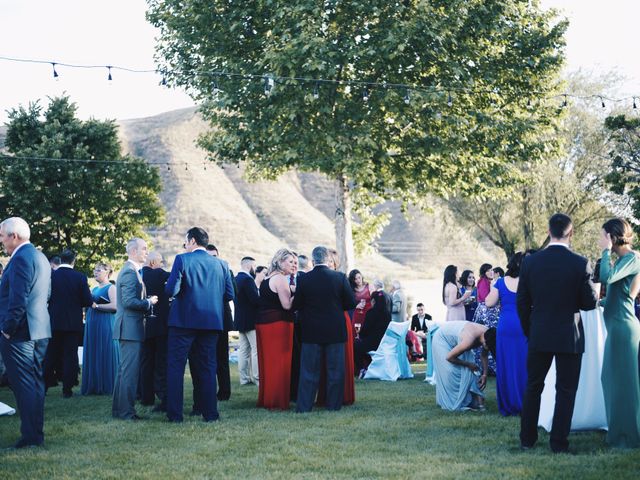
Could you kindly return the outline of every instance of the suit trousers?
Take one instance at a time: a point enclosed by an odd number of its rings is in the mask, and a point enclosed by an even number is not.
[[[139,379],[142,342],[125,340],[119,340],[120,352],[120,366],[116,377],[113,396],[112,411],[113,418],[130,419],[136,414],[135,403]]]
[[[167,416],[169,420],[179,422],[183,420],[183,403],[184,375],[187,358],[189,356],[191,374],[194,387],[194,409],[201,413],[206,421],[218,420],[219,416],[217,409],[216,386],[216,351],[218,332],[211,330],[203,330],[174,327],[169,327],[168,342],[167,371]]]
[[[520,441],[523,446],[529,447],[534,445],[538,437],[537,429],[541,399],[545,378],[555,356],[556,362],[556,393],[555,406],[550,437],[551,450],[555,452],[568,451],[568,436],[570,432],[575,400],[580,374],[582,354],[543,352],[533,351],[529,349],[527,363],[528,378],[521,415],[521,422]]]
[[[73,386],[77,385],[78,381],[79,364],[78,357],[78,347],[80,343],[81,333],[76,331],[54,331],[50,340],[45,358],[44,367],[44,374],[47,388],[56,385],[58,379],[62,379],[63,389],[63,393],[71,393]]]
[[[167,335],[162,335],[146,339],[143,344],[141,358],[140,387],[141,404],[145,405],[153,405],[157,396],[161,406],[166,406],[167,376]]]
[[[254,329],[247,332],[239,332],[239,339],[238,365],[240,384],[243,385],[251,383],[258,384],[259,382],[259,375],[258,362],[256,332]]]
[[[315,401],[317,393],[322,365],[323,353],[326,363],[327,385],[325,406],[327,410],[339,410],[342,406],[344,394],[345,354],[345,343],[326,344],[322,345],[318,344],[302,343],[301,351],[300,374],[296,408],[296,412],[310,412]]]
[[[38,445],[44,442],[44,415],[45,385],[43,375],[43,363],[49,339],[22,341],[11,341],[0,335],[0,348],[5,364],[9,381],[15,397],[21,421],[21,439],[24,443]]]
[[[216,352],[217,356],[217,368],[216,372],[218,385],[217,399],[222,401],[229,400],[231,393],[230,368],[229,365],[229,349],[228,332],[223,332],[218,335]]]

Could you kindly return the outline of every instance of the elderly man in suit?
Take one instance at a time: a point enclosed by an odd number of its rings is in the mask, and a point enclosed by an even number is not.
[[[77,384],[79,368],[78,357],[78,347],[82,341],[83,327],[83,308],[89,307],[94,303],[86,275],[74,270],[76,255],[72,249],[66,249],[60,254],[61,264],[51,275],[51,294],[49,302],[49,312],[51,321],[52,337],[49,343],[44,365],[46,386],[50,387],[57,384],[57,378],[61,378],[63,385],[63,397],[69,399],[72,395],[72,387]]]
[[[581,360],[584,349],[584,332],[580,317],[574,315],[581,310],[591,310],[596,307],[597,299],[591,280],[591,270],[587,259],[570,251],[570,244],[573,233],[573,225],[569,216],[555,213],[549,220],[549,243],[545,249],[526,257],[522,263],[517,293],[517,309],[524,333],[528,337],[527,382],[521,415],[520,441],[522,450],[532,448],[538,437],[537,429],[541,398],[546,376],[554,357],[556,364],[556,400],[550,437],[550,449],[555,453],[568,452],[568,440],[581,367]]]
[[[18,217],[5,219],[0,225],[0,240],[6,253],[11,256],[0,283],[0,350],[6,366],[8,377],[16,399],[21,421],[21,438],[14,444],[14,448],[19,448],[43,445],[44,406],[45,390],[42,364],[51,334],[50,321],[47,306],[51,283],[51,270],[47,258],[30,243],[30,228],[24,220]]]
[[[143,239],[133,238],[127,243],[126,250],[128,257],[117,278],[116,287],[117,309],[114,330],[114,339],[119,341],[120,349],[120,364],[114,387],[112,410],[112,417],[127,420],[138,420],[142,419],[136,414],[135,403],[139,379],[141,351],[145,336],[145,314],[158,300],[157,296],[147,296],[141,273],[143,266],[148,254],[147,244]]]
[[[319,246],[312,250],[313,270],[300,277],[295,291],[293,310],[298,310],[298,320],[300,324],[302,345],[301,352],[300,374],[297,399],[297,412],[307,412],[311,411],[317,393],[323,356],[326,362],[327,381],[326,406],[327,410],[339,410],[343,404],[345,365],[345,345],[347,335],[344,312],[355,308],[356,300],[347,278],[343,273],[330,269],[327,264],[329,255],[327,247]]]
[[[258,385],[259,378],[255,323],[258,316],[260,299],[258,289],[254,279],[256,263],[255,259],[247,256],[241,259],[241,269],[236,277],[237,293],[235,303],[235,325],[239,333],[238,367],[240,380],[240,384],[244,385],[252,383]]]
[[[142,269],[142,277],[148,295],[154,295],[158,296],[158,302],[154,307],[153,315],[147,317],[145,329],[145,340],[143,344],[141,362],[140,384],[141,404],[150,406],[154,405],[156,395],[160,402],[152,411],[166,411],[166,379],[167,357],[167,325],[169,309],[169,298],[164,291],[170,273],[163,269],[164,260],[160,252],[150,252],[147,259],[147,264]]]
[[[184,374],[187,358],[190,353],[193,367],[191,374],[197,379],[194,383],[197,397],[193,402],[200,410],[205,421],[216,421],[219,417],[217,409],[216,386],[216,347],[218,335],[224,330],[224,303],[235,299],[231,276],[227,264],[215,256],[209,255],[206,250],[209,240],[207,232],[201,228],[195,227],[187,231],[185,246],[187,253],[176,256],[171,273],[166,286],[166,293],[175,299],[170,308],[168,327],[168,373],[167,417],[170,422],[183,422],[183,402]]]

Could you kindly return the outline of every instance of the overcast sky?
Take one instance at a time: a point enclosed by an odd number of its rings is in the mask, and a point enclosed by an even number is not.
[[[0,56],[34,59],[76,64],[118,65],[138,69],[154,69],[154,29],[145,21],[146,2],[141,0],[0,0]],[[113,70],[113,82],[107,82],[107,70],[83,70],[58,67],[59,79],[54,82],[51,65],[29,65],[0,61],[0,124],[7,120],[6,110],[21,104],[67,92],[78,105],[81,118],[137,118],[192,105],[188,96],[182,92],[159,86],[160,78],[154,74],[133,74]],[[637,35],[640,18],[640,0],[541,0],[543,8],[556,7],[562,9],[571,22],[567,37],[568,69],[582,68],[594,72],[614,70],[627,77],[622,93],[640,96],[640,64],[637,53]]]

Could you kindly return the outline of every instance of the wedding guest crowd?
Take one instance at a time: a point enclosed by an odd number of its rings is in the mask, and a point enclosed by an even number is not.
[[[257,407],[288,411],[293,401],[299,414],[320,406],[330,411],[355,403],[355,377],[364,377],[368,366],[392,322],[406,322],[410,358],[425,358],[428,378],[433,374],[437,404],[445,410],[485,410],[485,388],[495,360],[497,406],[501,416],[521,415],[520,444],[525,451],[537,442],[537,420],[545,377],[553,359],[557,368],[556,407],[549,444],[554,452],[566,452],[585,336],[577,310],[591,310],[597,301],[587,260],[569,250],[574,227],[569,216],[558,214],[549,219],[549,245],[541,251],[518,252],[509,259],[506,272],[485,262],[479,269],[477,283],[473,270],[448,265],[443,273],[442,300],[447,309],[444,318],[434,319],[419,301],[411,321],[407,322],[409,300],[399,280],[392,280],[389,294],[380,279],[368,283],[360,270],[339,273],[340,259],[336,250],[323,246],[314,247],[310,259],[285,248],[277,251],[267,267],[258,266],[254,257],[243,256],[236,276],[202,228],[194,227],[185,232],[184,252],[176,256],[170,273],[164,269],[164,258],[157,252],[149,252],[145,241],[135,237],[126,244],[127,259],[114,285],[109,280],[112,270],[107,263],[98,263],[92,272],[97,285],[90,291],[87,277],[74,269],[75,253],[68,249],[49,261],[29,243],[30,227],[19,217],[0,222],[0,241],[11,260],[0,280],[0,348],[21,416],[21,436],[15,448],[43,444],[44,392],[61,380],[63,397],[70,398],[78,381],[78,345],[84,344],[80,390],[83,395],[112,395],[112,417],[125,420],[142,420],[135,407],[137,401],[165,414],[170,422],[183,422],[184,371],[188,361],[193,385],[193,415],[201,415],[205,423],[219,420],[218,401],[230,400],[229,331],[239,331],[238,369],[240,385],[257,385]],[[640,326],[633,307],[640,292],[640,258],[631,248],[633,230],[625,220],[613,219],[604,224],[600,241],[602,254],[599,278],[606,288],[604,318],[607,330],[602,379],[608,425],[607,443],[619,447],[640,447]],[[10,301],[27,281],[33,286],[17,310]]]

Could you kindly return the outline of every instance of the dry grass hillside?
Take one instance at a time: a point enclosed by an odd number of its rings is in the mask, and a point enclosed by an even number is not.
[[[150,162],[171,162],[171,168],[160,167],[164,187],[160,198],[167,211],[166,223],[148,231],[153,245],[170,259],[181,250],[185,231],[194,224],[206,228],[224,257],[236,268],[240,258],[245,255],[255,256],[260,263],[266,263],[278,248],[287,246],[307,255],[315,244],[336,244],[332,219],[336,208],[332,185],[322,174],[290,172],[275,181],[246,181],[243,169],[232,166],[221,168],[206,161],[206,154],[195,145],[196,138],[208,127],[194,109],[182,109],[147,118],[120,121],[120,136],[125,150]],[[411,279],[439,278],[444,267],[450,263],[477,270],[481,262],[504,263],[501,252],[479,241],[476,233],[459,227],[451,218],[447,209],[435,204],[432,214],[413,210],[409,218],[403,217],[397,203],[390,202],[381,207],[392,211],[391,221],[376,244],[377,253],[357,259],[357,266],[370,278],[374,276]],[[0,146],[5,130],[0,127]]]

